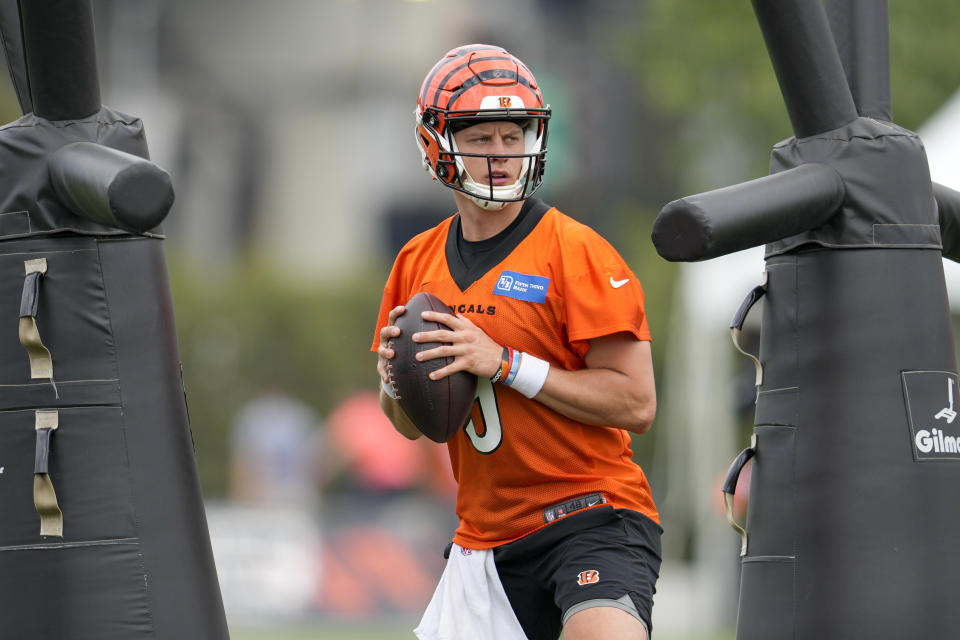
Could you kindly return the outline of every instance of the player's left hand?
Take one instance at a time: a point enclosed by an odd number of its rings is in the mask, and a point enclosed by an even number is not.
[[[441,323],[451,329],[417,332],[412,337],[413,342],[426,343],[432,342],[449,343],[417,354],[418,361],[425,361],[441,357],[454,357],[454,362],[430,374],[430,379],[437,380],[459,371],[466,371],[481,377],[492,378],[500,368],[503,347],[495,342],[470,320],[461,314],[454,315],[432,311],[424,311],[421,316],[424,320]]]

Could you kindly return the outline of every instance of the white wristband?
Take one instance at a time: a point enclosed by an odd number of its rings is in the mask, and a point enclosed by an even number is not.
[[[381,387],[386,394],[392,399],[396,400],[397,398],[396,394],[393,389],[391,384],[387,384],[381,377]]]
[[[550,366],[548,362],[524,352],[521,356],[519,367],[515,376],[509,386],[528,398],[534,398],[543,387],[549,371]]]

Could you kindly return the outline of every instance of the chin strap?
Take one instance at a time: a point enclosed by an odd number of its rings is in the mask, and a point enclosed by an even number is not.
[[[486,210],[498,211],[506,207],[511,202],[507,201],[494,201],[481,198],[471,193],[464,193],[468,198],[482,208]]]

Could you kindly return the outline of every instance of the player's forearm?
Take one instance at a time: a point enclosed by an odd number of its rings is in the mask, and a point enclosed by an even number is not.
[[[535,396],[535,400],[570,418],[587,424],[618,427],[640,434],[646,433],[651,427],[656,411],[656,397],[654,389],[635,380],[622,372],[602,368],[568,371],[552,366],[541,391]]]

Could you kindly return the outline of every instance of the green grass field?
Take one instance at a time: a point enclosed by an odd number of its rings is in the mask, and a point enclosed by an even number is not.
[[[346,623],[326,624],[307,627],[291,628],[231,629],[231,640],[416,640],[411,630],[416,622],[403,621],[395,623]],[[692,636],[683,636],[656,634],[656,640],[734,640],[733,632],[716,634]]]

